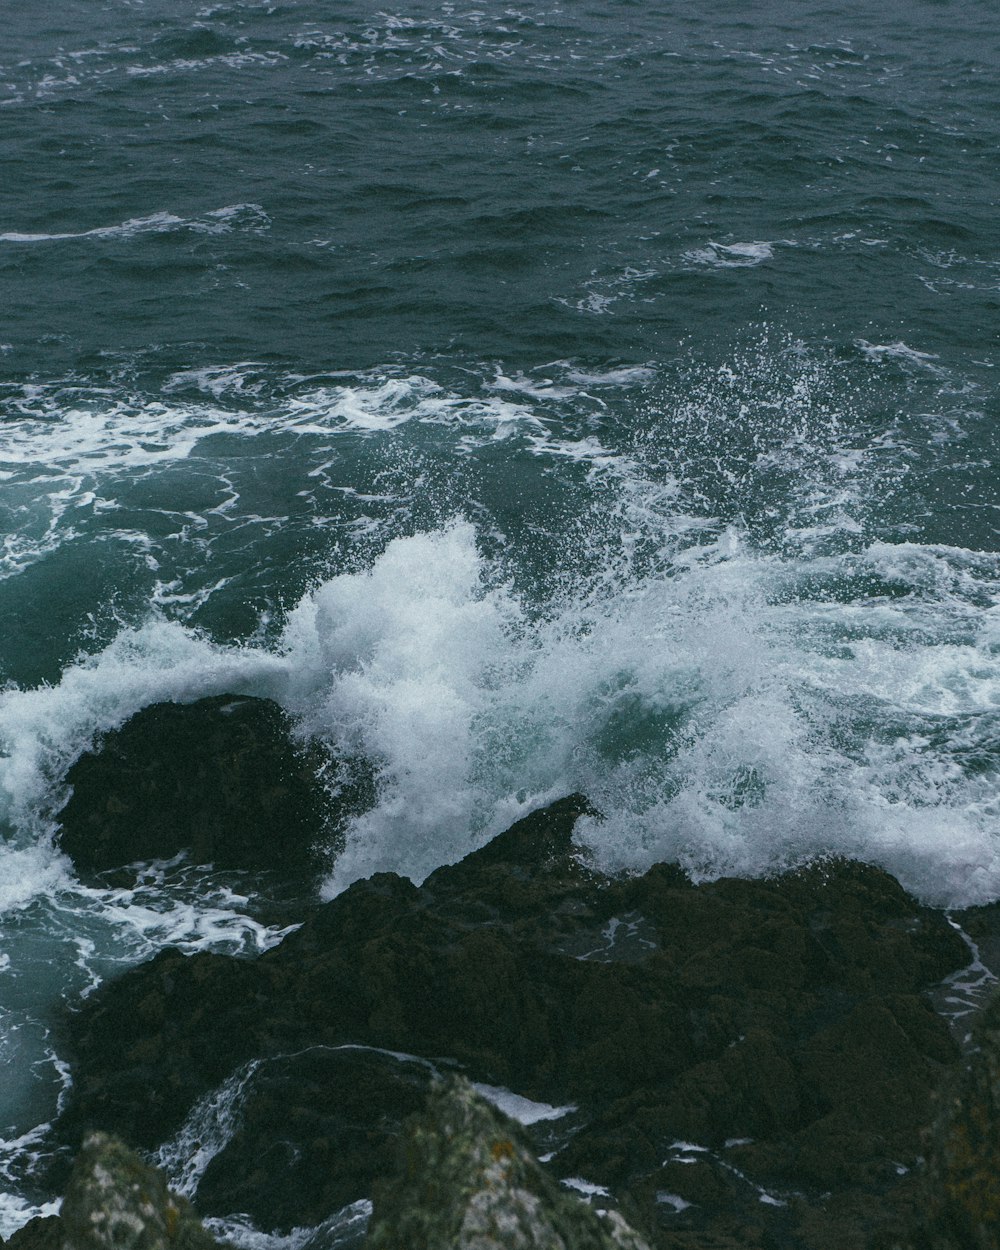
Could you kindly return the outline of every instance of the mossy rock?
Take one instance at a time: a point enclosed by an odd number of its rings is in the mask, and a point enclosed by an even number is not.
[[[595,1213],[587,1204],[563,1190],[539,1167],[517,1124],[486,1103],[465,1080],[454,1078],[439,1082],[430,1093],[426,1112],[410,1122],[398,1174],[379,1185],[365,1250],[508,1250],[650,1250],[646,1242],[615,1212]]]
[[[11,1239],[17,1250],[220,1250],[213,1237],[206,1231],[187,1200],[169,1190],[164,1173],[146,1163],[119,1140],[101,1132],[89,1135],[74,1163],[59,1216],[34,1220]]]

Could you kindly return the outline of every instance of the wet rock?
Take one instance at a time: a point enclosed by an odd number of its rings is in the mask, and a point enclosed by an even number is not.
[[[242,1086],[238,1103],[225,1109],[235,1122],[235,1130],[209,1164],[198,1186],[199,1209],[206,1215],[226,1215],[236,1211],[248,1214],[260,1227],[314,1226],[371,1191],[376,1178],[385,1174],[394,1161],[405,1120],[423,1107],[432,1079],[431,1066],[379,1051],[351,1046],[344,1048],[313,1047],[301,1054],[277,1057],[259,1064]]]
[[[188,704],[164,703],[144,708],[120,729],[107,734],[96,749],[81,756],[66,774],[73,793],[60,814],[59,843],[79,869],[100,871],[142,860],[169,858],[184,850],[198,863],[213,862],[218,868],[275,869],[294,874],[308,869],[326,828],[329,800],[314,766],[291,742],[288,723],[280,708],[270,700],[224,695]]]
[[[63,1250],[63,1239],[62,1222],[58,1216],[40,1216],[34,1218],[13,1234],[5,1243],[8,1250]]]
[[[920,1157],[931,1092],[958,1054],[947,1027],[928,1002],[925,991],[968,962],[967,947],[941,914],[916,904],[891,876],[869,866],[836,860],[768,881],[725,880],[694,886],[677,867],[658,865],[638,879],[608,880],[595,874],[571,838],[586,801],[575,795],[531,816],[461,863],[438,870],[420,887],[388,873],[360,882],[315,912],[281,944],[252,961],[169,951],[95,993],[68,1025],[75,1084],[59,1129],[70,1144],[89,1128],[106,1128],[149,1150],[177,1134],[198,1099],[216,1089],[243,1063],[351,1045],[415,1055],[547,1103],[581,1108],[549,1166],[560,1177],[582,1177],[608,1190],[608,1202],[658,1246],[783,1245],[819,1250],[834,1225],[848,1244],[865,1245]],[[280,1139],[297,1176],[287,1203],[274,1193],[259,1208],[282,1231],[303,1223],[310,1181],[326,1169],[330,1202],[368,1197],[365,1150],[382,1159],[406,1102],[397,1091],[339,1106],[319,1091],[324,1077],[302,1073],[262,1090],[237,1119],[231,1146],[220,1151],[202,1182],[216,1212],[253,1201],[243,1176]]]
[[[914,1196],[914,1207],[909,1220],[909,1229],[891,1242],[895,1250],[1000,1250],[1000,995],[993,997],[976,1023],[971,1054],[950,1079],[944,1083],[936,1101],[936,1112],[928,1137],[927,1165]]]
[[[645,1241],[614,1211],[600,1217],[581,1200],[566,1193],[538,1165],[517,1124],[483,1101],[466,1081],[455,1079],[439,1083],[431,1092],[426,1113],[411,1122],[398,1174],[379,1185],[365,1250],[394,1250],[401,1245],[413,1250],[587,1250],[649,1250]]]

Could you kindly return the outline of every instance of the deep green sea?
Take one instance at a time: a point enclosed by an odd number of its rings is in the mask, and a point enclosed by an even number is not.
[[[279,940],[246,882],[181,862],[139,868],[133,887],[80,882],[51,840],[67,766],[102,733],[151,703],[237,691],[277,698],[303,735],[376,769],[376,806],[354,821],[322,893],[384,868],[422,879],[551,798],[582,789],[607,816],[579,827],[601,865],[614,872],[677,860],[696,878],[760,874],[822,854],[845,853],[885,866],[925,902],[950,907],[1000,898],[1000,601],[997,330],[1000,325],[1000,23],[987,0],[810,0],[512,3],[127,0],[0,3],[0,948],[0,1235],[53,1207],[33,1174],[69,1075],[50,1033],[60,1007],[163,946],[250,952]]]

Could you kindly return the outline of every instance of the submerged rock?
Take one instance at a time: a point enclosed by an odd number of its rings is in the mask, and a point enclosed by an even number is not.
[[[73,793],[60,814],[59,843],[80,869],[101,871],[141,860],[171,857],[186,850],[197,863],[211,862],[220,868],[275,869],[293,873],[308,868],[326,826],[329,800],[315,769],[292,742],[284,712],[270,700],[237,696],[218,696],[189,704],[161,703],[143,709],[118,730],[107,734],[96,749],[81,756],[66,774]]]
[[[281,1148],[294,1172],[287,1196],[263,1199],[258,1213],[264,1225],[286,1231],[315,1215],[305,1192],[321,1172],[330,1202],[367,1198],[368,1164],[392,1149],[415,1089],[393,1079],[367,1104],[319,1093],[335,1047],[360,1046],[417,1057],[546,1103],[580,1107],[571,1128],[543,1148],[556,1151],[548,1169],[598,1185],[654,1246],[863,1246],[918,1162],[931,1092],[958,1053],[945,1023],[930,1006],[925,991],[968,961],[967,947],[941,913],[920,906],[887,874],[870,866],[835,860],[768,881],[724,880],[694,886],[677,867],[659,864],[642,877],[611,881],[592,872],[571,836],[586,802],[576,795],[535,813],[459,864],[439,869],[420,887],[389,873],[361,881],[316,911],[278,946],[252,961],[168,951],[95,992],[68,1024],[75,1083],[59,1130],[70,1144],[93,1127],[115,1131],[134,1145],[153,1150],[180,1132],[199,1099],[211,1098],[241,1066],[262,1059],[275,1081],[256,1084],[234,1114],[197,1194],[201,1210],[222,1216],[253,1201],[245,1180],[253,1159]],[[320,1065],[304,1080],[295,1064]]]
[[[540,1167],[515,1123],[482,1100],[467,1081],[455,1078],[435,1084],[425,1113],[410,1123],[398,1174],[379,1185],[365,1250],[510,1250],[649,1250],[646,1242],[615,1212],[595,1213],[584,1202],[561,1189]]]

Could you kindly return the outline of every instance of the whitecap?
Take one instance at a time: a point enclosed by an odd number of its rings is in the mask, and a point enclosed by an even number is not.
[[[933,363],[940,358],[936,354],[920,351],[900,341],[889,344],[874,344],[860,338],[855,344],[863,355],[872,361],[881,362],[885,360],[899,360],[939,374],[945,371]]]
[[[743,268],[754,267],[773,258],[775,244],[771,242],[755,242],[722,244],[710,241],[705,247],[688,251],[683,254],[683,259],[690,263],[720,268]]]
[[[313,1250],[325,1250],[361,1236],[373,1214],[373,1205],[369,1199],[362,1198],[352,1202],[316,1226],[298,1226],[285,1233],[261,1230],[246,1214],[236,1214],[225,1217],[208,1217],[202,1223],[224,1244],[232,1245],[241,1250]]]
[[[241,203],[209,211],[202,215],[185,218],[164,210],[111,225],[76,231],[50,232],[0,232],[0,243],[31,244],[88,239],[129,239],[150,234],[159,234],[183,229],[198,233],[224,233],[236,228],[265,229],[270,223],[267,214],[259,204]]]

